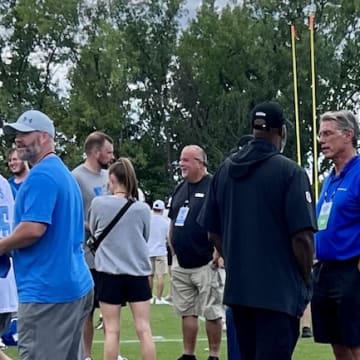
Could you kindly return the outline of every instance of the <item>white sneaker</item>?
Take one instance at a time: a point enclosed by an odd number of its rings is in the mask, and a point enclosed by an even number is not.
[[[166,301],[163,297],[159,299],[157,297],[155,300],[155,304],[160,305],[169,305],[169,303],[170,302]]]
[[[128,359],[123,357],[120,355],[119,354],[117,360],[128,360]]]
[[[0,349],[6,349],[6,346],[3,342],[1,338],[0,339]]]

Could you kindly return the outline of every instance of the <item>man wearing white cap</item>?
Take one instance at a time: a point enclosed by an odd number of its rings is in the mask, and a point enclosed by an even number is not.
[[[156,293],[156,297],[153,298],[152,303],[157,304],[169,304],[162,296],[164,287],[164,276],[167,272],[167,249],[166,244],[168,237],[169,227],[170,221],[162,215],[166,206],[162,200],[156,200],[153,204],[153,211],[151,219],[150,233],[148,242],[149,254],[152,266],[152,274],[149,278],[151,290],[153,287],[153,279],[156,275],[157,284]]]
[[[30,163],[33,167],[17,194],[15,206],[14,223],[14,231],[0,241],[0,255],[12,250],[19,299],[18,322],[19,330],[18,348],[21,360],[47,359],[58,360],[75,360],[78,355],[82,326],[92,307],[93,291],[93,282],[88,268],[85,262],[82,246],[84,234],[82,200],[80,190],[74,178],[58,156],[56,156],[54,142],[55,130],[52,120],[41,111],[31,110],[22,114],[15,123],[9,123],[4,126],[4,134],[15,136],[15,142],[19,158]]]

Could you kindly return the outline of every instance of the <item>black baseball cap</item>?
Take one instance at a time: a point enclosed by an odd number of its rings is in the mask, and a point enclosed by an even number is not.
[[[270,101],[268,102],[264,102],[259,104],[254,107],[251,113],[251,122],[252,128],[265,131],[269,131],[271,129],[280,129],[285,123],[285,119],[282,106],[276,102]]]

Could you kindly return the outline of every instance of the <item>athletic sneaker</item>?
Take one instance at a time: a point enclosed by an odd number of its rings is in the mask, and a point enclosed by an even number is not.
[[[119,355],[118,356],[117,360],[128,360],[128,359]]]
[[[188,355],[184,354],[179,358],[176,360],[197,360],[196,356],[194,355]]]
[[[311,338],[313,335],[311,330],[310,327],[306,326],[305,325],[302,329],[302,332],[301,337],[304,338]]]
[[[0,349],[6,349],[6,346],[3,342],[1,338],[0,339]]]
[[[169,302],[167,301],[162,297],[160,299],[156,298],[154,298],[154,304],[159,305],[169,305]]]
[[[98,330],[104,329],[103,328],[103,319],[100,317],[98,320],[98,321],[95,326],[95,329]]]

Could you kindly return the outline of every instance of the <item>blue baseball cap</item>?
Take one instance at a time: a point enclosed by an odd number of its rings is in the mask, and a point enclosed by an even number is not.
[[[6,135],[14,135],[18,132],[29,133],[29,132],[40,131],[47,132],[50,136],[54,138],[55,134],[55,128],[52,120],[45,114],[37,110],[30,110],[25,112],[19,117],[15,123],[9,123],[5,124],[3,130]]]
[[[0,255],[0,278],[4,278],[8,276],[7,275],[10,269],[11,264],[10,259],[8,255],[4,254],[5,255]]]

